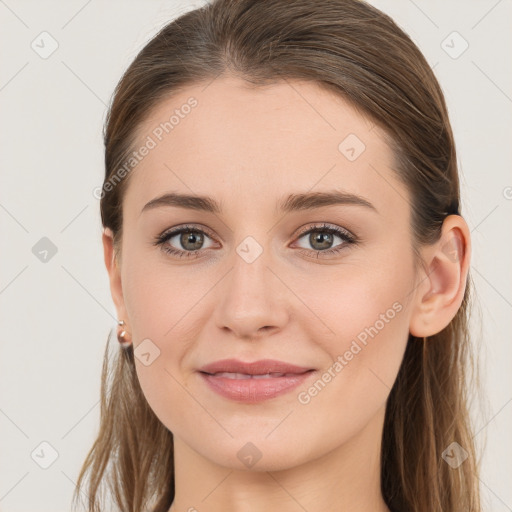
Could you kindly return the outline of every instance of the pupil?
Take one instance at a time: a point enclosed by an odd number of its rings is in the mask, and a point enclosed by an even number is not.
[[[200,233],[192,232],[182,233],[181,239],[180,241],[183,247],[190,250],[195,250],[199,249],[202,243],[202,236]],[[187,244],[190,242],[192,245],[192,247],[188,247]]]
[[[332,241],[332,234],[328,233],[330,234],[311,234],[310,237],[310,243],[314,248],[317,241],[320,242],[321,247],[316,247],[321,250],[329,248],[329,245]]]

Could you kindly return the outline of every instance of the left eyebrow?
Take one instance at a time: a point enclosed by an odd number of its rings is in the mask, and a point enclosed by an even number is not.
[[[345,205],[355,205],[365,207],[378,213],[377,208],[366,199],[360,196],[344,191],[330,191],[328,192],[318,192],[298,194],[290,194],[285,200],[280,203],[279,208],[280,211],[288,212],[313,209],[325,206],[336,205],[340,204]]]
[[[333,205],[355,205],[365,207],[377,213],[377,208],[366,199],[360,196],[344,191],[329,191],[327,192],[321,192],[290,194],[283,199],[278,203],[278,210],[282,212],[287,212],[308,210]],[[141,212],[158,207],[168,206],[172,206],[184,208],[192,210],[204,211],[219,214],[221,211],[221,206],[216,200],[210,197],[170,192],[149,201],[143,208]]]

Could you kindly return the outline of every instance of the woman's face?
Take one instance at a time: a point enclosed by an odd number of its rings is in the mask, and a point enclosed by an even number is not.
[[[394,176],[392,152],[383,140],[381,131],[343,100],[309,82],[284,82],[265,88],[251,88],[236,78],[222,77],[205,86],[190,87],[158,105],[138,131],[136,147],[139,163],[132,172],[124,200],[119,315],[126,320],[134,343],[137,374],[147,400],[157,416],[176,437],[208,460],[229,467],[248,468],[257,458],[257,469],[281,469],[312,460],[363,438],[375,440],[381,430],[385,404],[399,368],[408,338],[415,286],[408,189]],[[227,358],[249,363],[268,358],[314,371],[301,374],[256,378],[229,372],[208,377],[200,371],[201,367]],[[208,197],[208,201],[166,199],[149,203],[168,194]],[[184,233],[164,236],[186,226]]]

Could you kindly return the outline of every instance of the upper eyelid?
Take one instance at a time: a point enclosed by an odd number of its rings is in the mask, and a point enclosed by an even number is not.
[[[324,222],[322,223],[312,223],[315,225],[306,226],[303,230],[299,230],[296,236],[302,236],[307,233],[311,231],[321,231],[322,229],[327,230],[331,229],[331,230],[340,232],[346,235],[351,238],[355,239],[356,237],[352,232],[345,228],[341,226],[335,225]]]
[[[183,225],[164,230],[158,237],[161,238],[171,234],[174,236],[181,232],[192,231],[196,231],[203,232],[213,238],[215,238],[210,230],[204,226],[198,225]]]

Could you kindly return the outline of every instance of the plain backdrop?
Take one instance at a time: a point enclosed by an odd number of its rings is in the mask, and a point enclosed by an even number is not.
[[[100,372],[108,332],[115,327],[115,314],[103,261],[99,204],[92,191],[102,184],[103,168],[102,127],[110,97],[119,78],[140,49],[164,24],[183,12],[199,6],[202,2],[92,0],[46,1],[0,0],[0,318],[1,324],[0,383],[0,512],[45,512],[68,511],[78,471],[98,431]],[[511,147],[512,107],[511,22],[512,4],[510,0],[447,1],[407,0],[374,0],[370,2],[390,15],[417,43],[437,75],[446,97],[456,141],[462,183],[463,213],[471,229],[473,245],[471,272],[478,296],[472,330],[481,343],[479,357],[487,409],[473,411],[476,441],[485,448],[481,481],[485,510],[499,512],[512,511],[512,380],[511,363],[512,271],[511,214],[512,204]]]

